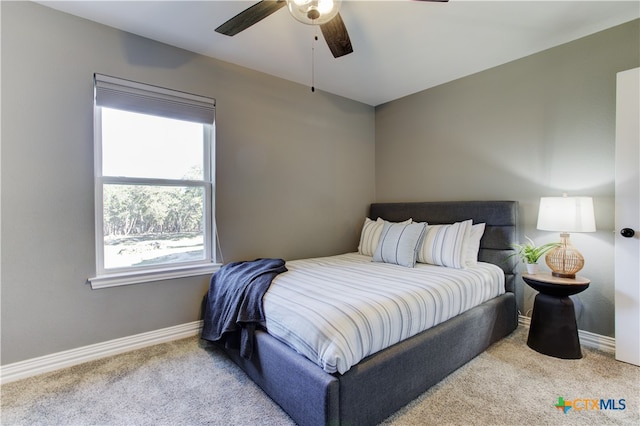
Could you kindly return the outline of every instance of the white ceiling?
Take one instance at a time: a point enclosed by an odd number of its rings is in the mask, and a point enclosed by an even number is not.
[[[450,0],[447,4],[405,0],[344,0],[340,13],[349,33],[354,52],[338,59],[333,58],[318,29],[319,42],[315,44],[312,73],[312,48],[316,28],[299,23],[284,8],[232,38],[213,31],[217,26],[258,1],[210,1],[38,1],[44,5],[136,34],[195,52],[310,86],[313,74],[316,89],[336,94],[374,106],[547,49],[640,17],[640,2],[636,0],[610,1],[504,1]]]

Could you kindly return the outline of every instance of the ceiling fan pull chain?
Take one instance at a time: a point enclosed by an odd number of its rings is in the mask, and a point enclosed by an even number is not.
[[[314,38],[312,44],[312,65],[312,80],[311,91],[315,93],[315,44],[318,39],[317,32],[317,26],[314,26]]]

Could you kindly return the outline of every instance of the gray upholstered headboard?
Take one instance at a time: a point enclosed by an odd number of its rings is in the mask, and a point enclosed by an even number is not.
[[[515,256],[505,260],[510,254],[514,253],[513,244],[518,242],[518,201],[457,201],[455,202],[416,202],[394,203],[375,203],[370,206],[369,218],[374,220],[379,217],[386,220],[394,222],[402,221],[411,218],[415,221],[428,223],[433,225],[440,224],[447,224],[472,219],[474,223],[486,223],[485,231],[480,243],[479,260],[485,262],[496,264],[504,270],[506,290],[515,293],[515,271],[517,260]]]

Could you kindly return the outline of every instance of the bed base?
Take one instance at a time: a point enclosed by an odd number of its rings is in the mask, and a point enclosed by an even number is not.
[[[236,350],[225,349],[228,355],[299,425],[373,425],[379,423],[435,384],[517,328],[517,311],[514,261],[504,262],[507,255],[513,252],[510,245],[517,242],[517,201],[495,201],[481,202],[462,202],[388,203],[371,205],[369,218],[381,217],[391,221],[401,221],[411,217],[417,221],[426,221],[432,224],[453,222],[474,218],[474,223],[485,222],[487,226],[481,244],[479,259],[500,266],[505,272],[507,292],[443,323],[366,358],[343,375],[326,373],[321,368],[264,331],[257,331],[253,357],[249,360],[242,358]]]
[[[492,344],[511,333],[517,326],[517,312],[514,293],[506,293],[426,331],[366,358],[343,375],[331,375],[265,332],[257,332],[255,349],[251,360],[243,359],[236,350],[227,350],[228,355],[299,425],[375,425],[389,416],[482,352]]]

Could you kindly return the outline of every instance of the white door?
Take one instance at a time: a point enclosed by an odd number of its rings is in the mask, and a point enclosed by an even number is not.
[[[615,224],[616,228],[615,245],[615,329],[616,359],[640,366],[640,68],[617,73],[615,184]]]

